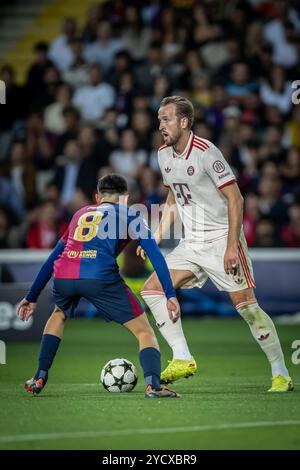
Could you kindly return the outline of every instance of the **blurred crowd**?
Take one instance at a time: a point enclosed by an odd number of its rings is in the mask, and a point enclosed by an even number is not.
[[[42,40],[34,46],[35,59],[29,67],[26,82],[22,85],[16,84],[13,64],[3,65],[0,75],[7,87],[7,105],[1,107],[0,126],[0,248],[52,248],[62,234],[75,211],[93,200],[97,179],[111,171],[123,174],[130,183],[132,201],[148,205],[164,202],[166,194],[157,165],[157,150],[162,143],[158,130],[157,113],[161,99],[166,95],[178,94],[188,96],[195,106],[194,133],[217,144],[235,172],[245,201],[244,228],[249,246],[268,247],[300,247],[300,104],[300,96],[294,82],[300,78],[300,3],[295,0],[201,1],[185,0],[139,2],[114,0],[93,5],[88,11],[85,26],[81,30],[72,16],[63,20],[61,33],[50,45]]]

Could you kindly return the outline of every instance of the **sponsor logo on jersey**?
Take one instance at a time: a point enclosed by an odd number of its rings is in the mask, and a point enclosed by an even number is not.
[[[225,166],[224,163],[219,160],[218,160],[213,163],[213,168],[216,173],[221,173],[225,170]]]
[[[166,167],[165,170],[166,173],[168,173],[172,170],[171,169],[170,167]]]
[[[191,176],[194,174],[195,170],[193,166],[191,164],[187,169],[187,173],[190,177]]]
[[[219,176],[218,177],[219,181],[220,180],[230,175],[230,172],[227,172],[223,174]]]
[[[84,251],[69,250],[67,253],[67,257],[71,259],[77,258],[81,258],[95,259],[97,256],[97,250],[82,250]]]

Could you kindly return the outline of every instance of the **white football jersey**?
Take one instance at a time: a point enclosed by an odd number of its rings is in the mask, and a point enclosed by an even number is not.
[[[158,160],[164,184],[170,188],[174,194],[177,206],[185,231],[185,240],[195,243],[201,243],[218,239],[228,234],[228,206],[227,201],[220,189],[236,181],[234,174],[221,152],[212,142],[198,137],[191,132],[190,138],[185,150],[181,155],[177,155],[172,146],[163,145],[158,152]]]

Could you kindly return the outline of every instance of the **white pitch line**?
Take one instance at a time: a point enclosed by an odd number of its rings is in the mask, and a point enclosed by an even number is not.
[[[26,434],[20,435],[0,436],[0,444],[18,442],[38,441],[47,440],[70,439],[101,437],[113,437],[134,435],[143,434],[159,434],[185,432],[197,432],[221,430],[263,427],[286,426],[300,425],[300,420],[290,420],[288,421],[270,421],[248,422],[208,425],[199,425],[184,427],[160,428],[128,429],[112,431],[97,431],[75,432],[50,433],[46,434]]]

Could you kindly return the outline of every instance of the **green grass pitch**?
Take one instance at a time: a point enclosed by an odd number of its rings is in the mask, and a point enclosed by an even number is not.
[[[31,377],[36,367],[39,343],[11,343],[7,345],[7,364],[0,366],[0,449],[190,449],[300,449],[300,366],[291,365],[292,342],[300,337],[300,326],[278,326],[287,364],[295,384],[295,391],[284,394],[267,394],[270,383],[270,371],[266,358],[253,339],[247,326],[242,320],[184,319],[184,328],[192,351],[198,363],[199,371],[193,378],[179,380],[173,387],[183,396],[179,399],[167,400],[145,400],[144,395],[144,386],[142,374],[138,361],[136,341],[126,330],[115,324],[108,324],[99,320],[72,320],[66,326],[65,335],[51,372],[47,386],[40,396],[34,397],[23,389],[23,382]],[[117,357],[124,357],[130,360],[138,367],[139,379],[137,387],[132,393],[113,394],[106,391],[99,383],[100,370],[107,361]],[[164,367],[170,350],[159,336]]]

